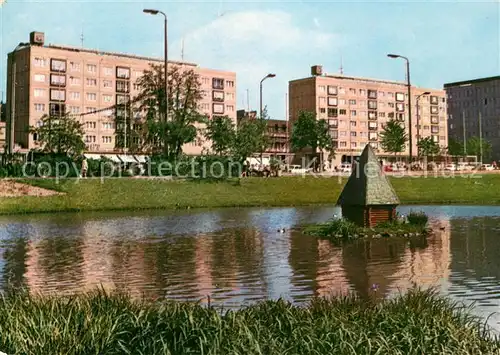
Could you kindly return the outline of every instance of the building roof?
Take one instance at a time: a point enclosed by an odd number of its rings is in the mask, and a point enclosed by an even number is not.
[[[459,86],[463,85],[472,84],[486,82],[491,81],[500,80],[500,76],[491,76],[493,77],[488,77],[475,79],[471,80],[463,81],[448,83],[444,84],[445,89],[446,88],[448,87]]]
[[[289,82],[295,82],[309,80],[313,80],[317,78],[330,78],[342,80],[361,81],[372,83],[378,83],[389,84],[394,85],[405,86],[408,84],[405,82],[399,81],[395,81],[379,79],[360,77],[341,75],[331,75],[325,74],[323,75],[313,76],[297,79],[292,80]]]
[[[158,58],[143,56],[134,55],[130,54],[114,52],[103,51],[92,49],[81,48],[77,47],[60,45],[55,45],[51,44],[42,46],[29,44],[30,43],[20,43],[16,49],[11,52],[18,51],[27,48],[34,47],[38,47],[52,49],[67,51],[94,54],[99,55],[114,56],[124,58],[135,59],[147,61],[152,62],[164,62],[164,58]],[[169,58],[168,62],[175,64],[197,67],[198,65],[194,63],[180,61],[170,60]]]
[[[383,172],[371,145],[367,144],[364,149],[359,159],[359,164],[354,164],[352,173],[339,198],[336,204],[343,205],[359,206],[378,205],[398,205],[400,202],[392,186]]]

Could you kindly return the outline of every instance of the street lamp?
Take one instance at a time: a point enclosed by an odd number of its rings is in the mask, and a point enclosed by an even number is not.
[[[263,106],[262,89],[262,85],[265,80],[269,78],[274,78],[276,75],[277,74],[269,73],[260,81],[260,117],[262,120],[263,112]]]
[[[420,156],[420,151],[418,147],[418,144],[420,140],[420,115],[421,117],[420,110],[419,101],[421,97],[426,95],[430,95],[431,93],[427,91],[417,96],[416,99],[417,118],[417,155]]]
[[[268,73],[260,82],[260,119],[263,119],[263,106],[262,89],[262,85],[265,80],[269,78],[273,78],[277,75],[273,73]],[[260,157],[261,164],[263,164],[263,152],[261,148]]]
[[[164,60],[165,76],[164,80],[165,80],[164,84],[165,96],[165,109],[164,116],[165,114],[164,120],[167,121],[168,119],[168,62],[168,44],[167,21],[167,15],[163,12],[158,10],[152,9],[144,9],[143,11],[144,13],[153,15],[162,14],[164,17]]]
[[[406,62],[407,81],[408,101],[408,110],[409,132],[409,151],[410,165],[413,157],[412,152],[412,131],[411,102],[411,92],[410,71],[410,65],[409,60],[407,57],[395,54],[387,54],[388,57],[393,59],[398,58],[404,59]]]

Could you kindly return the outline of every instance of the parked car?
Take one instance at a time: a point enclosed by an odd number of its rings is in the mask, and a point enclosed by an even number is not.
[[[457,169],[455,164],[447,164],[444,168],[444,170],[449,171],[456,171]]]
[[[351,164],[347,163],[343,163],[345,164],[341,164],[340,168],[340,172],[343,173],[350,173],[352,172],[352,168]]]
[[[493,165],[491,164],[483,164],[480,169],[481,170],[489,171],[493,171],[494,169]]]
[[[295,175],[304,174],[311,172],[311,169],[309,168],[303,168],[299,165],[291,165],[289,170],[291,174],[297,174]]]

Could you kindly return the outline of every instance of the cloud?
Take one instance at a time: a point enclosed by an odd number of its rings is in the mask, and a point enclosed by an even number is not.
[[[318,28],[320,27],[320,23],[318,18],[314,18],[313,21],[315,26]]]
[[[258,107],[257,99],[258,95],[258,84],[261,78],[270,72],[276,72],[277,78],[266,82],[267,97],[274,97],[280,112],[276,118],[282,118],[284,94],[286,93],[288,81],[295,78],[302,71],[305,77],[308,73],[308,66],[315,63],[308,62],[315,57],[326,56],[342,44],[335,34],[321,31],[315,27],[307,28],[294,23],[294,18],[288,13],[281,11],[244,11],[246,12],[227,13],[204,26],[191,31],[184,36],[185,48],[185,60],[198,63],[204,67],[211,67],[217,69],[235,71],[237,75],[238,97],[238,106],[241,106],[241,97],[246,97],[245,90],[250,88],[252,98],[251,107]],[[171,47],[174,55],[180,52],[180,41],[175,41]],[[272,114],[273,109],[270,105],[269,109]]]

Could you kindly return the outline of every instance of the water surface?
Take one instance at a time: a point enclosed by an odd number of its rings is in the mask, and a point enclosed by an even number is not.
[[[477,313],[484,317],[498,310],[500,303],[500,207],[462,206],[411,206],[415,210],[422,210],[430,215],[436,234],[428,239],[363,241],[339,248],[325,241],[300,234],[298,226],[327,220],[341,211],[335,207],[226,209],[168,212],[119,212],[14,216],[0,217],[0,289],[6,289],[8,285],[25,287],[35,292],[64,294],[89,290],[99,286],[111,289],[124,289],[134,294],[148,297],[206,301],[209,295],[212,303],[228,308],[237,307],[264,299],[281,297],[297,303],[304,302],[314,296],[326,296],[354,291],[363,296],[373,295],[372,285],[377,285],[376,296],[381,297],[394,295],[416,284],[422,286],[436,286],[443,293],[461,301],[477,303]],[[493,315],[488,322],[500,331],[500,316]],[[398,211],[404,215],[411,208],[402,206]],[[285,233],[277,232],[284,227]]]

